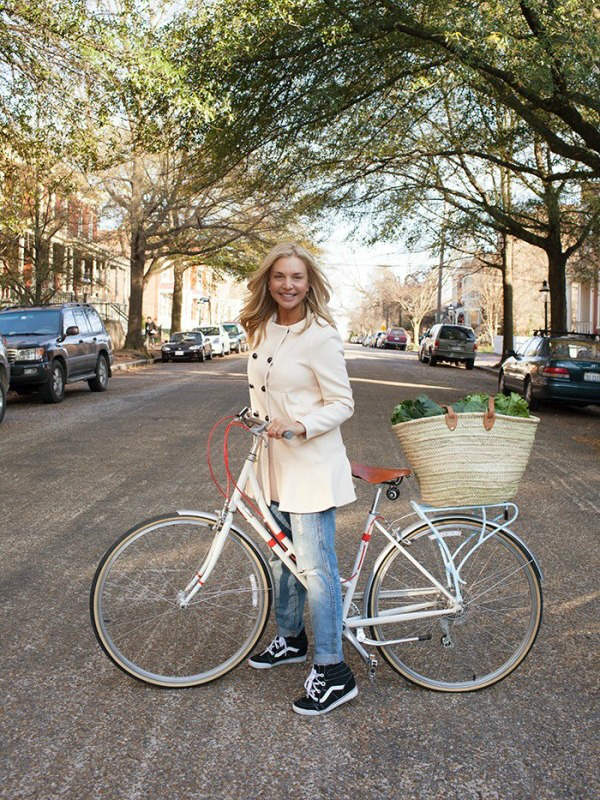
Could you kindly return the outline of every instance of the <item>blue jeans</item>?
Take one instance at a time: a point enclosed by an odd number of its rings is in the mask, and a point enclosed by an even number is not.
[[[308,585],[308,591],[296,579],[280,559],[275,557],[270,560],[275,584],[276,617],[278,634],[282,636],[296,636],[302,631],[305,600],[308,594],[308,599],[315,642],[314,663],[319,665],[336,664],[343,660],[342,643],[342,593],[334,544],[335,530],[335,507],[321,512],[301,514],[280,511],[277,503],[273,502],[269,508],[285,533],[293,539],[299,569],[304,572]]]

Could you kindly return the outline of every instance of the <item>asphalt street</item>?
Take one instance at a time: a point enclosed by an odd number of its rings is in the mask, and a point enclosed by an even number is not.
[[[599,658],[600,409],[542,408],[536,442],[518,497],[521,514],[514,528],[538,557],[544,573],[544,620],[535,646],[523,665],[504,681],[481,692],[459,695],[434,693],[409,684],[382,662],[372,683],[357,653],[345,651],[360,686],[357,699],[321,719],[295,716],[289,705],[301,692],[308,668],[301,664],[258,673],[244,665],[208,686],[178,691],[160,690],[135,681],[113,667],[98,647],[89,622],[88,593],[97,563],[111,542],[140,520],[177,508],[215,509],[221,506],[204,457],[207,434],[216,418],[237,412],[247,401],[245,357],[232,356],[203,364],[158,364],[114,375],[106,394],[90,393],[85,384],[69,386],[63,404],[50,407],[33,398],[11,398],[0,432],[0,511],[3,692],[0,779],[1,798],[136,800],[143,798],[187,799],[322,798],[389,798],[469,800],[600,797],[597,714]],[[449,402],[471,391],[495,391],[495,376],[482,370],[421,365],[413,354],[375,351],[351,345],[346,352],[357,410],[342,431],[350,458],[383,467],[407,465],[388,422],[394,404],[424,391],[437,401]],[[372,491],[361,484],[358,501],[338,512],[337,545],[342,572],[349,573]],[[400,501],[384,503],[383,512],[390,520],[402,516],[419,491],[414,480],[405,483]],[[231,443],[235,459],[244,454],[247,435],[240,431]],[[383,545],[374,537],[367,567]],[[274,634],[271,620],[264,641]]]

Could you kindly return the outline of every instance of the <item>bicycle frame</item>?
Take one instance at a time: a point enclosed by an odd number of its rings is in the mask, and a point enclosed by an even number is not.
[[[470,506],[435,508],[412,503],[415,515],[426,524],[440,551],[445,569],[446,585],[434,577],[403,545],[403,540],[415,527],[410,525],[399,533],[393,534],[381,523],[377,510],[384,486],[378,484],[375,495],[357,551],[350,580],[344,580],[343,617],[343,635],[360,653],[367,662],[375,661],[361,644],[381,646],[431,638],[418,636],[387,640],[371,640],[365,635],[364,627],[446,616],[460,612],[463,607],[460,572],[467,559],[494,533],[508,528],[518,515],[518,507],[513,503],[502,503],[491,506]],[[233,522],[235,511],[239,512],[246,521],[303,586],[307,587],[307,577],[297,564],[293,541],[283,532],[268,508],[254,471],[254,465],[260,456],[261,448],[268,445],[266,435],[266,422],[249,418],[245,409],[236,416],[247,424],[254,440],[231,497],[227,499],[215,523],[215,535],[208,553],[200,567],[178,598],[181,607],[185,608],[210,578],[211,573],[221,554]],[[386,592],[386,596],[396,598],[422,596],[422,602],[414,602],[383,611],[376,617],[366,616],[366,593],[355,591],[374,529],[380,531],[386,538],[423,576],[427,583],[421,587]],[[446,540],[449,532],[441,532],[434,524],[450,519],[439,514],[462,512],[466,510],[479,510],[482,528],[475,541],[467,540],[452,553]],[[248,485],[262,517],[262,522],[244,500]],[[363,614],[348,616],[354,600],[363,600]],[[488,515],[488,508],[502,509],[494,518]],[[180,514],[194,514],[194,511],[181,511]],[[455,564],[459,554],[462,560]]]

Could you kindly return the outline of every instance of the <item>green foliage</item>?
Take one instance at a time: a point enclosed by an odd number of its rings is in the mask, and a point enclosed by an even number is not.
[[[391,420],[392,424],[445,414],[444,409],[424,394],[419,396],[414,400],[406,400],[395,406]],[[529,408],[524,398],[513,392],[508,397],[503,394],[495,394],[494,399],[496,413],[509,416],[524,417],[530,417]],[[452,408],[457,414],[464,413],[482,413],[488,410],[489,395],[484,393],[476,394],[468,395],[452,404]]]

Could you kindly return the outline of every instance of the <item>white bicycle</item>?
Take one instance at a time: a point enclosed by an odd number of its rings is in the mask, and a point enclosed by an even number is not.
[[[510,527],[519,513],[512,501],[492,506],[432,508],[413,503],[413,512],[394,522],[387,522],[377,511],[383,490],[391,501],[399,497],[399,485],[411,470],[375,468],[353,463],[353,475],[376,486],[350,578],[343,581],[343,637],[360,652],[373,676],[377,662],[375,647],[399,674],[420,686],[439,691],[462,692],[480,689],[502,680],[524,660],[535,640],[542,618],[542,576],[537,560]],[[102,649],[120,669],[147,683],[170,688],[192,687],[215,680],[236,667],[254,650],[265,628],[273,599],[273,582],[267,558],[260,547],[233,522],[237,511],[266,545],[266,550],[281,559],[304,586],[307,581],[298,567],[293,543],[281,530],[267,507],[253,468],[264,444],[266,423],[243,409],[229,426],[240,423],[253,437],[251,450],[219,513],[181,510],[146,521],[129,530],[112,545],[100,561],[91,587],[90,606],[92,625]],[[356,591],[370,539],[377,530],[386,540],[362,591]],[[254,501],[244,493],[249,485]]]

